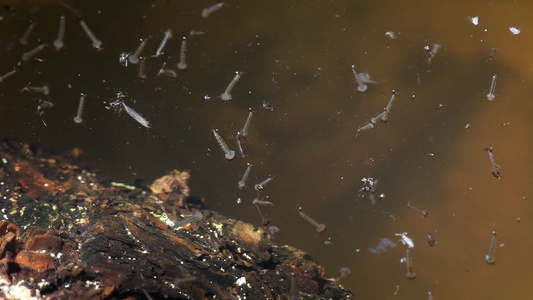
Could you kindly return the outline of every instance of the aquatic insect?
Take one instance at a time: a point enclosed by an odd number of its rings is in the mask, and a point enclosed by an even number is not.
[[[255,184],[254,189],[257,191],[259,191],[265,188],[263,187],[270,182],[273,178],[274,177],[268,177],[268,178],[261,182],[257,184]]]
[[[496,231],[492,231],[492,237],[489,252],[485,257],[485,259],[486,263],[490,264],[494,264],[495,263],[495,259],[493,258],[493,254],[495,246],[496,235]]]
[[[229,148],[222,138],[218,133],[218,129],[213,129],[212,131],[220,147],[223,151],[227,160],[231,160],[235,158],[235,152],[234,150],[230,150]]]
[[[141,39],[141,42],[134,53],[133,54],[128,56],[128,61],[133,64],[135,64],[139,63],[139,58],[142,52],[146,45],[148,39],[146,37],[145,39]]]
[[[257,198],[256,198],[251,202],[255,205],[270,205],[274,207],[275,206],[271,201],[261,200]]]
[[[420,212],[424,218],[425,217],[429,214],[428,213],[427,210],[422,210],[418,208],[411,205],[410,202],[410,200],[407,205],[407,206],[416,210]]]
[[[232,90],[244,72],[239,72],[237,71],[235,76],[231,82],[229,84],[224,92],[224,93],[221,94],[221,97],[223,101],[228,101],[232,99],[232,95],[230,94]]]
[[[27,52],[22,54],[22,61],[27,61],[32,57],[42,50],[45,46],[48,46],[45,44],[41,44],[39,45],[33,49]]]
[[[487,96],[487,100],[491,101],[495,100],[495,96],[494,92],[495,92],[496,83],[497,75],[493,75],[491,85],[489,92],[486,96]]]
[[[183,37],[181,45],[180,54],[180,60],[177,66],[179,70],[186,70],[187,68],[186,58],[187,48],[187,42],[186,37]]]
[[[499,166],[495,161],[494,155],[492,151],[493,147],[491,147],[483,149],[488,152],[492,170],[492,174],[494,178],[500,179],[501,178],[500,174],[501,170],[500,164]]]
[[[63,39],[64,39],[66,23],[66,20],[65,15],[60,16],[60,20],[57,38],[53,41],[53,44],[56,50],[57,51],[61,50],[64,45]]]
[[[154,56],[155,57],[157,57],[164,53],[162,51],[166,45],[169,39],[173,37],[172,35],[172,31],[171,29],[167,29],[164,34],[164,37]]]
[[[73,119],[74,122],[78,124],[80,124],[82,121],[82,116],[84,105],[86,94],[82,93],[81,94],[81,95],[77,112],[77,114]]]
[[[249,113],[246,120],[244,125],[240,132],[239,132],[241,136],[245,137],[246,138],[248,134],[248,130],[250,123],[251,120],[253,115],[253,111],[250,107],[249,109]]]
[[[202,212],[198,211],[196,211],[193,215],[182,220],[176,223],[171,227],[175,229],[177,228],[180,228],[190,223],[201,221],[203,219],[203,215]]]
[[[293,271],[291,274],[290,296],[290,300],[301,300],[301,298],[299,295],[299,290],[296,281],[295,274]]]
[[[177,78],[177,74],[174,70],[170,69],[165,69],[166,63],[166,61],[161,68],[158,73],[158,76],[162,75],[166,75],[169,79],[173,79]]]
[[[384,110],[386,111],[384,112],[390,113],[391,111],[391,109],[396,97],[396,93],[395,90],[392,90],[392,95],[387,105]]]
[[[122,101],[122,105],[127,114],[143,126],[147,128],[151,128],[152,126],[151,122],[146,119],[141,115],[137,112],[128,106],[123,102]]]
[[[245,183],[248,177],[252,167],[252,164],[248,163],[247,164],[247,168],[241,179],[238,183],[238,188],[241,189],[245,188],[246,184],[247,183]]]
[[[147,75],[145,73],[146,63],[146,59],[142,57],[141,56],[140,61],[138,77],[142,79],[147,79]]]
[[[152,126],[151,122],[146,119],[141,115],[137,112],[128,106],[124,103],[123,98],[126,96],[120,92],[118,92],[117,95],[117,100],[111,103],[109,107],[105,107],[108,109],[112,109],[111,108],[117,112],[117,113],[121,113],[122,111],[126,111],[126,113],[140,124],[145,127],[147,128],[151,128]]]
[[[430,50],[430,47],[428,46],[425,47],[426,51],[428,51],[429,56],[428,60],[428,64],[429,64],[433,61],[432,60],[436,55],[441,48],[442,47],[440,44],[436,43],[434,43],[432,48]]]
[[[36,24],[35,22],[31,22],[29,26],[23,35],[19,40],[20,44],[25,45],[29,44],[28,43],[28,41],[33,31]]]
[[[412,265],[410,249],[409,246],[406,251],[407,268],[407,272],[406,275],[407,279],[415,279],[417,276],[417,274],[412,272]]]
[[[81,19],[80,22],[80,24],[83,29],[88,37],[92,42],[92,46],[99,51],[102,50],[102,41],[98,40],[94,34],[87,25],[83,19]]]
[[[199,35],[203,35],[207,33],[205,31],[191,30],[189,33],[190,36]]]
[[[357,131],[356,133],[356,137],[357,135],[360,131],[365,131],[371,129],[375,128],[374,127],[375,120],[373,123],[371,119],[371,122],[368,123],[363,126],[360,126]]]
[[[353,64],[352,67],[352,71],[358,85],[357,90],[362,93],[367,91],[368,90],[368,86],[364,83],[361,77],[355,70],[355,66]]]
[[[319,223],[309,216],[303,212],[301,207],[299,207],[298,210],[299,213],[302,218],[315,227],[316,231],[319,233],[323,233],[326,229],[326,225],[321,223]]]
[[[492,62],[493,57],[497,50],[497,48],[493,48],[492,47],[491,52],[489,55],[488,62]]]
[[[262,212],[258,203],[256,202],[254,203],[253,201],[254,206],[255,205],[262,220],[262,225],[266,226],[267,225],[271,222],[270,221],[268,218],[265,218]]]
[[[48,86],[46,85],[45,85],[41,87],[35,87],[27,86],[22,89],[21,92],[27,91],[30,92],[41,93],[45,95],[48,95],[50,91]]]
[[[14,69],[5,74],[1,76],[0,77],[0,83],[3,83],[5,79],[12,75],[16,73],[17,71],[18,70]]]
[[[214,5],[209,7],[202,10],[201,14],[203,18],[207,18],[209,15],[218,10],[223,6],[226,4],[222,2],[220,2]]]
[[[243,159],[246,156],[244,152],[244,151],[240,137],[241,137],[241,133],[239,132],[237,132],[236,138],[238,149],[240,153],[240,155]]]

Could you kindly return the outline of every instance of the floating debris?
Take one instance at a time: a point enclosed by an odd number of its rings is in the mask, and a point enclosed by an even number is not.
[[[520,34],[521,30],[515,27],[509,27],[510,32],[514,35],[516,35]]]
[[[468,18],[473,25],[477,26],[479,23],[479,17],[477,16],[473,17],[468,17]]]

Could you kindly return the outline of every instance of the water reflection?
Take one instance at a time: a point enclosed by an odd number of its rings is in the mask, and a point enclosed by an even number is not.
[[[111,177],[130,182],[140,178],[148,182],[175,168],[192,170],[191,190],[204,198],[211,207],[231,216],[260,225],[261,219],[251,202],[256,196],[253,185],[270,176],[274,177],[261,194],[277,206],[261,208],[274,225],[280,227],[276,242],[301,247],[326,266],[329,276],[337,278],[340,267],[349,267],[353,272],[341,281],[361,299],[406,298],[425,299],[429,290],[438,298],[484,299],[523,298],[529,293],[531,261],[526,255],[533,244],[526,237],[531,235],[532,205],[522,197],[532,195],[530,102],[528,92],[532,60],[527,51],[531,43],[530,4],[465,2],[449,4],[430,2],[413,5],[403,2],[303,1],[231,2],[205,19],[200,12],[214,2],[146,2],[114,1],[68,2],[80,9],[87,24],[103,42],[103,51],[95,51],[73,15],[53,1],[42,2],[39,12],[30,13],[30,6],[7,1],[16,8],[16,14],[0,28],[0,40],[15,43],[14,52],[2,51],[2,75],[17,66],[18,72],[0,85],[0,120],[3,135],[39,144],[59,152],[81,146],[86,164],[97,167]],[[154,54],[168,27],[175,33],[160,58],[146,58],[147,81],[137,78],[137,65],[121,66],[119,53],[135,51],[141,38],[150,37],[144,53]],[[403,244],[377,255],[367,251],[382,238],[397,239],[394,234],[406,231],[416,244],[411,253],[416,280],[407,280],[400,259],[406,255]],[[248,157],[227,162],[210,130],[217,128],[229,146],[237,151],[234,135],[242,128],[250,107],[257,109],[243,144]],[[120,116],[104,109],[121,90],[134,100],[134,108],[154,124],[152,129],[145,129],[124,114]],[[49,44],[56,38],[60,15],[67,15],[64,49],[57,53],[49,46],[33,60],[18,66],[21,54],[38,45],[38,39]],[[178,62],[182,35],[188,37],[188,69],[173,80],[155,76],[165,61],[174,70]],[[354,136],[357,129],[386,107],[392,90],[399,92],[387,122]],[[380,84],[369,86],[368,93],[358,93],[350,65],[360,72],[368,71]],[[376,193],[386,195],[373,206],[367,195],[360,192],[365,177],[378,178]],[[237,71],[244,73],[232,92],[233,100],[223,104],[219,97]],[[297,214],[299,207],[329,228],[321,235]],[[493,178],[486,147],[493,147],[502,168],[500,180]],[[36,86],[50,85],[49,97],[18,93],[29,82]],[[494,267],[484,263],[493,230],[498,232]],[[81,92],[87,93],[83,123],[77,127],[73,122]],[[26,47],[16,43],[28,27],[28,20],[38,22]],[[40,98],[56,104],[43,114],[46,127],[35,113]],[[244,192],[237,187],[248,162],[254,166]],[[493,74],[498,74],[495,102],[486,99]],[[424,46],[443,45],[428,66]],[[430,212],[426,218],[405,205],[409,202]],[[429,232],[437,239],[434,247],[429,247],[425,241]],[[512,35],[508,28],[513,26],[523,30],[519,35]],[[206,31],[206,35],[188,36],[190,30]],[[261,108],[264,100],[274,106],[272,111]],[[480,16],[477,27],[467,17]],[[398,39],[387,38],[386,31],[394,31]],[[497,48],[491,63],[487,62],[492,48]]]

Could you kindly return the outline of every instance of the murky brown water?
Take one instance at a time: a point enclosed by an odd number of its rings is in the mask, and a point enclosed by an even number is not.
[[[40,144],[57,152],[82,147],[85,163],[97,167],[110,176],[130,183],[139,178],[149,182],[175,168],[192,170],[192,193],[205,198],[208,205],[230,216],[260,225],[260,218],[251,202],[256,195],[252,184],[274,175],[262,194],[277,205],[263,209],[272,223],[281,229],[276,242],[303,248],[326,267],[332,278],[342,266],[351,268],[352,274],[341,281],[361,299],[426,299],[429,290],[439,299],[524,299],[533,292],[530,253],[533,246],[533,198],[533,184],[531,100],[533,24],[529,15],[533,4],[497,2],[461,1],[445,4],[415,1],[251,1],[231,2],[204,20],[200,11],[216,2],[144,1],[96,1],[74,3],[98,38],[103,41],[104,51],[96,52],[71,12],[52,1],[42,2],[38,13],[30,13],[28,5],[16,5],[17,13],[0,28],[0,39],[16,43],[13,53],[0,50],[0,74],[5,74],[20,62],[20,55],[38,45],[37,39],[50,44],[56,37],[60,14],[67,14],[65,48],[58,53],[48,46],[33,60],[21,64],[17,73],[0,85],[0,121],[2,135]],[[119,53],[135,51],[140,39],[151,35],[144,55],[154,54],[167,27],[175,32],[162,57],[147,59],[148,81],[137,79],[137,65],[120,66]],[[248,157],[226,161],[210,130],[216,128],[235,151],[235,140],[228,138],[243,126],[249,107],[257,108],[244,146]],[[154,123],[153,129],[144,129],[126,114],[119,116],[104,108],[121,90],[137,101],[126,100],[129,105]],[[163,62],[176,71],[181,37],[188,36],[188,69],[173,80],[156,76]],[[406,266],[400,263],[406,249],[393,234],[407,231],[415,244],[412,254],[415,281],[405,278]],[[386,106],[393,88],[398,94],[387,124],[379,122],[374,130],[355,132]],[[380,84],[369,86],[368,93],[358,93],[350,65],[367,72]],[[377,193],[387,196],[372,206],[368,196],[359,192],[364,177],[378,178]],[[299,207],[329,227],[321,236],[296,213]],[[232,92],[234,100],[223,104],[219,97],[238,70],[245,72]],[[52,89],[48,97],[18,92],[30,82],[36,86],[46,83]],[[82,125],[72,123],[81,91],[88,94]],[[494,147],[495,160],[502,166],[501,179],[493,179],[486,147]],[[378,255],[367,250],[377,246],[381,237],[395,241],[398,246]],[[40,97],[56,104],[42,116],[47,126],[34,114]],[[236,186],[249,161],[253,166],[248,188],[241,192]],[[495,265],[485,264],[493,229],[497,231]],[[27,47],[17,43],[31,20],[38,23]],[[498,74],[495,102],[486,101],[493,74]],[[430,64],[424,46],[443,45]],[[428,232],[434,235],[438,243],[430,248],[425,241]],[[408,202],[430,213],[426,217],[406,206]],[[190,29],[207,31],[206,35],[187,36]],[[385,37],[386,30],[397,33],[396,41]],[[274,106],[273,112],[262,108],[263,100]],[[487,62],[492,47],[498,48],[491,63]],[[508,27],[521,28],[521,33],[513,36]],[[477,27],[467,17],[480,16]],[[205,94],[213,100],[203,101]]]

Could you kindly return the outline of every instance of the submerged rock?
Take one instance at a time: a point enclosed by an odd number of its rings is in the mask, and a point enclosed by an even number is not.
[[[264,230],[243,222],[227,218],[204,207],[202,203],[189,196],[188,173],[175,170],[154,182],[150,189],[100,179],[94,172],[78,167],[69,157],[45,157],[30,146],[5,140],[0,147],[2,163],[0,167],[0,200],[5,220],[0,223],[0,296],[9,299],[124,299],[151,298],[194,299],[216,298],[225,299],[297,299],[353,299],[353,294],[339,285],[335,280],[325,278],[324,269],[307,254],[292,247],[275,245]],[[186,222],[179,222],[191,216]]]

